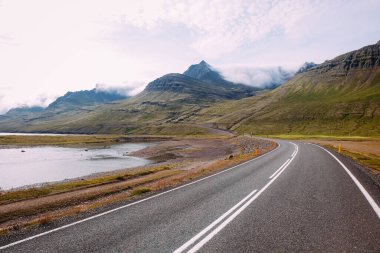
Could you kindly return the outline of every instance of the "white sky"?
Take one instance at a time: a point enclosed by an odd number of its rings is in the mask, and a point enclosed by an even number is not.
[[[262,68],[281,66],[293,70],[307,60],[319,63],[343,53],[377,42],[380,38],[380,0],[313,1],[301,0],[297,1],[285,0],[278,1],[248,0],[161,0],[142,1],[108,0],[101,1],[91,0],[0,0],[0,114],[12,107],[23,105],[46,105],[56,97],[70,91],[94,88],[97,83],[107,86],[128,86],[135,93],[140,90],[150,81],[164,74],[172,72],[183,72],[190,64],[197,63],[203,59],[219,69],[243,69],[247,71],[258,67]],[[233,74],[237,71],[226,71]]]

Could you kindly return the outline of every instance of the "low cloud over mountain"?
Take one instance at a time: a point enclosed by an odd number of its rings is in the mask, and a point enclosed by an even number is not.
[[[219,68],[219,69],[226,79],[237,83],[241,83],[252,86],[262,88],[273,88],[278,86],[290,79],[296,72],[296,70],[288,70],[282,67],[257,67],[239,66],[233,67],[223,67]]]

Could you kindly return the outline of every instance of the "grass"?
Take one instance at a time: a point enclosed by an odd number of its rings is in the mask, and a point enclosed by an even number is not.
[[[137,169],[129,171],[125,173],[118,173],[114,175],[109,175],[85,179],[81,180],[77,180],[61,183],[57,183],[41,187],[42,188],[33,188],[21,190],[11,191],[0,193],[0,204],[7,204],[18,201],[52,195],[55,194],[68,192],[81,189],[113,183],[123,181],[134,179],[156,173],[162,171],[166,170],[170,170],[176,166],[176,164],[171,164],[169,165],[164,165],[156,166],[149,168]]]
[[[378,171],[376,172],[380,172],[380,157],[372,155],[366,154],[362,154],[354,152],[352,152],[343,149],[342,153],[350,157],[359,163],[369,168]]]
[[[266,137],[279,139],[294,140],[304,140],[313,142],[338,151],[338,145],[343,143],[339,143],[339,141],[346,142],[366,142],[370,141],[374,145],[379,145],[377,144],[380,139],[380,137],[353,136],[340,136],[318,135],[289,134],[285,134],[281,135],[262,135],[262,137]],[[357,147],[357,151],[347,148],[345,144],[343,144],[341,153],[351,158],[360,164],[375,171],[380,172],[380,156],[377,155],[368,148],[366,149]],[[322,141],[337,141],[337,144],[324,143]]]
[[[53,136],[39,136],[17,135],[10,135],[8,136],[0,136],[0,145],[4,145],[27,146],[52,145],[78,145],[101,144],[109,144],[113,143],[118,142],[118,139],[122,136],[112,135],[99,135],[95,136],[87,135],[75,135]]]
[[[368,168],[371,169],[377,173],[380,173],[380,157],[376,155],[368,153],[359,152],[355,152],[351,150],[349,150],[343,147],[341,151],[342,154],[347,156],[351,158],[360,164],[363,165]],[[331,149],[338,151],[338,146],[336,145],[331,145],[321,144],[324,146]]]
[[[175,163],[153,166],[149,168],[137,169],[124,173],[58,184],[48,186],[33,194],[37,189],[26,190],[10,193],[6,193],[2,195],[2,203],[8,203],[28,198],[46,197],[53,194],[58,194],[52,203],[43,202],[37,206],[33,204],[29,208],[25,207],[17,210],[10,210],[6,213],[2,212],[0,222],[8,224],[0,227],[0,234],[4,234],[14,229],[15,224],[18,229],[25,227],[47,224],[59,218],[74,215],[97,207],[116,202],[128,200],[132,197],[138,197],[146,193],[159,190],[170,187],[196,179],[238,164],[258,156],[254,151],[249,153],[235,155],[231,158],[227,156],[223,159],[213,162],[210,164],[187,170],[183,170],[180,168],[189,164]],[[70,191],[75,191],[72,198],[59,200],[59,193],[70,193]],[[260,151],[261,154],[272,149],[277,145],[273,144],[265,150]],[[85,189],[85,194],[79,194],[81,189]],[[22,216],[22,221],[18,220]]]
[[[32,188],[30,189],[22,190],[6,192],[7,193],[0,193],[0,204],[4,204],[16,201],[17,200],[28,199],[40,197],[48,195],[51,193],[51,190],[47,188]]]
[[[89,188],[89,191],[75,192],[70,195],[55,195],[50,199],[45,199],[38,203],[33,200],[34,202],[25,203],[19,206],[18,205],[1,210],[0,211],[0,223],[2,223],[22,217],[29,217],[54,210],[60,209],[63,207],[71,207],[83,203],[96,201],[99,199],[118,193],[126,191],[133,191],[139,187],[142,187],[146,184],[178,174],[180,170],[167,170],[165,171],[161,171],[145,176],[140,177],[122,182],[118,182],[114,184],[107,185],[106,187],[97,187]],[[136,190],[135,195],[143,194],[143,191]]]
[[[353,71],[349,76],[335,76],[334,72],[321,75],[312,71],[308,73],[297,75],[289,81],[272,91],[256,96],[235,101],[230,101],[219,103],[207,108],[203,109],[194,117],[192,122],[201,122],[212,123],[220,128],[229,129],[241,133],[277,135],[282,134],[303,135],[356,136],[380,137],[380,115],[378,109],[380,105],[380,68],[376,68],[369,73],[365,71]]]
[[[380,140],[380,136],[369,137],[365,136],[349,136],[329,135],[316,135],[296,134],[280,134],[278,135],[257,135],[261,137],[262,137],[278,139],[295,140],[346,140],[357,141],[374,140]]]
[[[130,195],[131,197],[136,196],[138,196],[145,193],[153,191],[151,189],[146,187],[141,187],[143,188],[137,188],[131,191]]]

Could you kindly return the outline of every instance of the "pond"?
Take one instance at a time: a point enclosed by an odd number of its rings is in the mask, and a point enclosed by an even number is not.
[[[0,149],[0,186],[1,190],[7,190],[20,187],[48,182],[60,181],[89,175],[95,173],[104,172],[146,165],[151,162],[146,159],[130,156],[130,153],[155,144],[149,143],[126,143],[100,148],[80,148],[58,147],[46,146],[42,147],[10,148]]]

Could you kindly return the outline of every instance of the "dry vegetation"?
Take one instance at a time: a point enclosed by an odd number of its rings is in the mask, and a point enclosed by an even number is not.
[[[0,148],[4,148],[18,146],[40,146],[47,145],[51,146],[55,145],[62,146],[80,146],[103,145],[109,145],[122,142],[143,142],[167,140],[172,138],[165,136],[136,136],[114,135],[60,135],[56,136],[30,135],[6,135],[4,136],[0,136]]]
[[[77,214],[105,205],[138,197],[143,194],[160,190],[187,182],[203,176],[208,175],[243,162],[275,148],[276,144],[272,142],[242,136],[229,138],[212,138],[206,139],[202,138],[175,140],[163,142],[157,146],[150,147],[135,153],[137,155],[156,159],[158,163],[135,169],[110,173],[105,173],[100,175],[63,183],[53,184],[38,188],[7,192],[3,192],[0,196],[0,234],[36,225],[43,225],[60,218]]]
[[[315,135],[270,135],[267,137],[282,139],[297,140],[308,141],[314,143],[319,144],[332,149],[338,150],[339,145],[341,145],[341,153],[351,158],[360,164],[364,166],[373,174],[380,180],[380,138],[378,137],[347,136],[337,136]]]
[[[359,163],[367,167],[368,168],[373,170],[372,172],[380,175],[380,140],[359,140],[355,141],[343,140],[338,141],[326,140],[315,140],[312,142],[319,144],[338,150],[339,145],[341,145],[341,150],[343,154],[348,156],[352,158]]]

